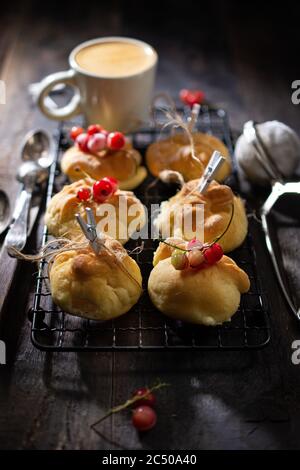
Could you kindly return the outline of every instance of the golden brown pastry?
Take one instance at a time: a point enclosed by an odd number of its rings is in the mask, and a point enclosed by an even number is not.
[[[141,166],[141,155],[137,150],[133,149],[131,143],[127,142],[121,150],[111,150],[106,148],[96,153],[92,153],[81,151],[77,145],[70,147],[64,154],[61,161],[61,170],[67,175],[71,181],[76,181],[90,175],[92,179],[98,180],[106,176],[110,176],[116,178],[119,182],[120,188],[126,190],[133,189],[139,185],[144,180],[147,175],[145,167]]]
[[[97,203],[92,197],[86,202],[82,203],[78,198],[78,191],[83,188],[87,188],[92,189],[94,181],[89,178],[85,178],[66,186],[59,192],[53,196],[47,208],[45,216],[45,222],[48,228],[50,234],[56,237],[65,237],[74,240],[82,239],[83,234],[75,218],[75,214],[78,213],[86,220],[85,207],[91,207],[95,215],[96,223],[99,224],[102,220],[103,226],[99,227],[99,231],[107,234],[124,244],[131,236],[135,226],[136,229],[143,227],[146,221],[144,206],[139,199],[135,196],[133,192],[118,190],[105,200],[105,205],[110,204],[115,208],[116,220],[116,224],[103,224],[108,217],[104,207],[101,203]],[[102,206],[102,213],[99,212]],[[124,216],[127,215],[127,222]],[[130,207],[132,212],[129,212]]]
[[[215,326],[229,320],[237,310],[240,302],[240,294],[248,291],[250,287],[249,279],[246,273],[236,265],[232,259],[224,255],[214,264],[198,269],[189,266],[181,270],[174,269],[171,260],[172,248],[161,243],[155,255],[154,262],[155,266],[151,272],[148,283],[148,289],[151,300],[158,310],[170,317],[192,323]],[[169,241],[179,246],[183,241],[173,239]]]
[[[188,232],[183,224],[176,224],[176,228],[174,228],[175,220],[174,214],[180,212],[185,204],[190,205],[190,210],[192,213],[192,230],[196,231],[196,214],[199,209],[199,204],[204,204],[204,242],[211,242],[221,235],[229,223],[232,212],[232,205],[234,205],[234,212],[232,220],[228,229],[219,242],[225,252],[231,251],[239,246],[244,240],[246,236],[248,227],[248,222],[243,202],[239,197],[235,196],[229,186],[219,184],[215,181],[211,182],[207,190],[204,195],[197,191],[199,180],[192,180],[185,184],[179,192],[168,200],[161,203],[161,211],[154,223],[161,233],[170,220],[170,232],[168,235],[185,239],[190,241],[195,235]]]
[[[195,155],[200,163],[199,165],[191,156],[191,146],[187,135],[183,133],[178,133],[171,137],[151,144],[148,148],[146,154],[146,162],[150,171],[154,176],[158,177],[160,172],[167,169],[180,172],[186,182],[187,181],[201,177],[212,155],[215,150],[219,151],[226,160],[217,173],[216,178],[217,181],[223,181],[231,172],[231,158],[227,147],[217,138],[211,135],[198,132],[192,133],[195,150]]]
[[[142,281],[140,270],[137,264],[127,253],[120,243],[107,237],[104,242],[106,248],[102,248],[98,255],[89,247],[83,249],[67,251],[57,255],[50,269],[50,284],[53,301],[63,310],[74,315],[96,320],[108,320],[119,316],[129,311],[138,300],[142,291],[141,285]]]

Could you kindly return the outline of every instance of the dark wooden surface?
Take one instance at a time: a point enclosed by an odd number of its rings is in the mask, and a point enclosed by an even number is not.
[[[278,288],[262,238],[258,234],[255,238],[259,268],[268,297],[272,329],[272,341],[268,347],[258,352],[186,353],[175,354],[167,353],[44,354],[35,349],[30,342],[26,312],[32,301],[34,267],[27,265],[20,266],[4,311],[0,338],[7,342],[8,364],[0,367],[0,449],[103,449],[120,448],[171,449],[265,449],[300,448],[300,367],[291,363],[291,342],[300,338],[300,328],[288,311]],[[197,11],[189,3],[176,7],[173,2],[165,2],[164,12],[153,4],[148,6],[130,1],[83,5],[75,1],[60,6],[53,2],[51,7],[32,1],[9,5],[0,16],[0,78],[7,84],[7,104],[0,107],[0,185],[9,191],[13,203],[17,188],[14,176],[19,161],[18,146],[25,132],[37,124],[52,131],[56,124],[45,119],[32,104],[27,92],[27,85],[51,72],[67,69],[67,56],[72,47],[83,40],[101,35],[126,35],[144,39],[157,48],[160,56],[157,89],[176,93],[180,87],[199,87],[205,90],[210,101],[223,106],[229,111],[233,128],[238,131],[247,119],[263,120],[276,118],[285,122],[300,132],[300,108],[291,104],[291,81],[297,78],[297,14],[291,10],[287,11],[273,5],[271,18],[267,7],[262,5],[257,16],[239,10],[231,3],[214,1],[211,7],[201,3]],[[111,406],[124,401],[136,387],[155,382],[158,377],[172,386],[159,394],[158,407],[159,419],[157,427],[142,438],[131,427],[128,413],[119,414],[106,421],[101,428],[103,439],[88,427]],[[292,252],[287,264],[295,274],[300,270],[295,258],[299,239],[297,231],[290,227],[283,234],[283,247],[287,255]],[[7,289],[12,268],[0,258],[0,295]],[[39,230],[35,230],[28,245],[31,250],[37,247],[40,239]]]

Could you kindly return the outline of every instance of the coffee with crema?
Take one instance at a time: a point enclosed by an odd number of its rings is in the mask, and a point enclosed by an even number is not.
[[[144,46],[128,42],[115,41],[111,42],[103,42],[85,47],[78,51],[75,58],[78,65],[88,73],[103,77],[123,77],[138,74],[152,67],[156,60],[156,52],[149,46]]]
[[[69,119],[78,114],[83,114],[86,124],[100,123],[108,131],[132,132],[149,123],[149,111],[151,107],[158,56],[155,50],[145,42],[131,38],[113,36],[97,38],[81,43],[70,52],[69,59],[69,70],[57,72],[48,76],[41,82],[38,103],[39,107],[46,116],[56,120]],[[59,84],[66,84],[74,88],[74,93],[69,102],[63,106],[59,106],[47,98],[51,92]]]

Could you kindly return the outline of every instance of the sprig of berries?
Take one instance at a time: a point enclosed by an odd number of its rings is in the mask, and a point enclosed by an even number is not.
[[[195,238],[188,242],[186,248],[183,248],[172,244],[164,240],[161,241],[174,249],[171,255],[171,263],[176,270],[183,270],[189,267],[199,269],[204,269],[218,262],[222,257],[224,253],[222,248],[218,241],[223,237],[230,227],[234,214],[234,204],[232,204],[231,216],[225,229],[212,243],[203,243]]]
[[[133,403],[132,422],[133,426],[139,431],[147,431],[153,428],[157,421],[157,416],[156,412],[154,408],[156,402],[156,398],[154,394],[147,388],[141,388],[136,390],[133,396],[140,399]]]
[[[119,150],[123,148],[125,144],[125,136],[120,132],[110,132],[110,133],[98,124],[92,124],[85,130],[84,128],[76,126],[72,127],[70,134],[71,139],[75,141],[80,150],[87,153],[96,153],[106,148],[112,150]]]
[[[120,412],[130,407],[132,408],[132,424],[140,432],[148,431],[154,427],[157,421],[157,414],[154,408],[156,402],[156,398],[153,392],[161,388],[168,386],[170,384],[158,382],[159,383],[150,388],[146,387],[139,388],[133,393],[132,397],[122,404],[110,409],[105,415],[93,424],[91,426],[92,429],[97,432],[96,428],[100,423],[113,414]]]
[[[80,202],[87,202],[93,200],[98,203],[102,203],[110,197],[117,191],[118,187],[118,180],[112,177],[105,177],[100,180],[95,182],[93,185],[92,190],[87,187],[83,187],[79,189],[77,193],[77,197]]]
[[[204,92],[200,90],[196,90],[182,89],[179,94],[180,99],[183,103],[184,104],[191,107],[192,108],[194,104],[202,104],[205,98],[205,96]]]
[[[171,262],[173,266],[176,270],[183,270],[189,267],[196,269],[208,267],[216,263],[221,259],[223,255],[223,251],[221,246],[217,243],[207,244],[202,244],[198,239],[194,239],[187,243],[187,249],[178,248],[178,247],[174,245],[174,250],[171,256]]]

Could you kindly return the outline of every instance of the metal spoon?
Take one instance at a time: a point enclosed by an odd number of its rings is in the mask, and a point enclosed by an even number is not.
[[[28,132],[24,138],[21,147],[20,153],[23,161],[36,161],[41,167],[46,168],[50,167],[53,161],[54,157],[53,139],[50,136],[45,130],[35,129]],[[16,220],[19,216],[20,212],[22,209],[23,200],[25,196],[21,191],[16,203],[14,211],[12,217],[12,221]]]
[[[29,132],[25,137],[22,144],[21,153],[21,157],[23,161],[37,161],[40,166],[44,168],[49,168],[53,161],[54,156],[53,147],[53,140],[48,133],[40,129],[36,129]]]
[[[24,162],[18,170],[17,179],[23,184],[23,188],[18,199],[13,216],[14,221],[10,228],[5,240],[5,246],[9,254],[13,254],[13,249],[22,250],[26,244],[28,232],[28,216],[33,192],[36,184],[40,184],[48,177],[48,169],[52,164],[54,157],[53,146],[52,141],[49,135],[43,131],[39,130],[30,132],[26,137],[23,144],[21,154]]]

